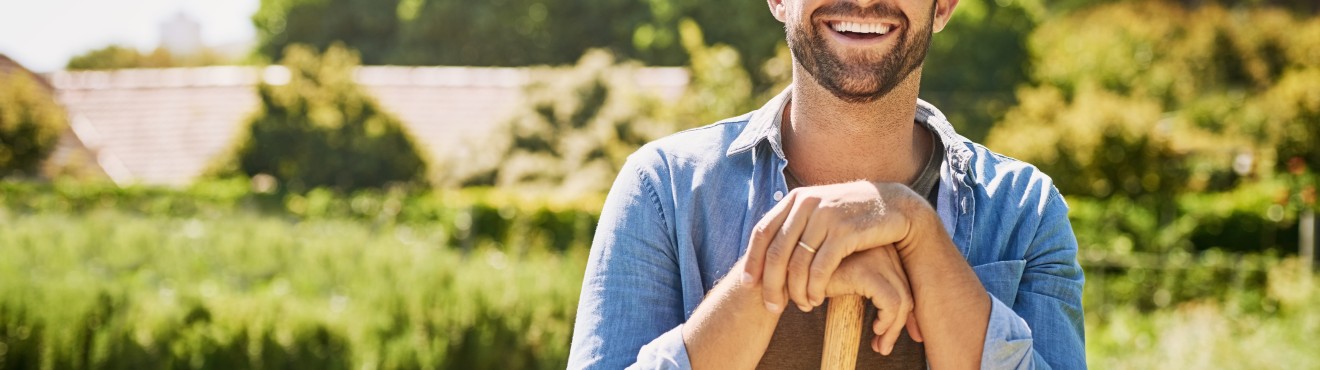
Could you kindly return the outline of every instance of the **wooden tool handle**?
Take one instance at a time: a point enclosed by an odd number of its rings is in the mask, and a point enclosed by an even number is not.
[[[829,299],[821,370],[856,370],[856,360],[863,327],[864,301],[860,295],[847,295]]]

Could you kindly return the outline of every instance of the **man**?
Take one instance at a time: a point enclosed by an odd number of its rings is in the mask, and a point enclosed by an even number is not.
[[[569,368],[817,368],[820,364],[826,297],[860,293],[869,302],[868,329],[859,344],[858,368],[1085,368],[1081,291],[1083,280],[1065,204],[1049,178],[1027,164],[998,155],[956,134],[939,110],[917,99],[923,63],[931,34],[944,28],[958,0],[767,0],[773,15],[785,25],[794,71],[791,87],[757,111],[650,143],[628,159],[607,198],[588,263],[570,356]]]

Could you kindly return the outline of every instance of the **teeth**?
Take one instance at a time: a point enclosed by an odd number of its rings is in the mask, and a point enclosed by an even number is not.
[[[882,24],[849,22],[834,22],[830,25],[832,29],[838,32],[866,33],[883,35],[890,31],[890,27]]]

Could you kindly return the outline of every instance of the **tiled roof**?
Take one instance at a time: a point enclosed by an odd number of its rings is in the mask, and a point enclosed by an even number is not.
[[[49,91],[51,87],[50,84],[42,77],[21,66],[20,64],[3,54],[0,54],[0,76],[7,75],[15,72],[28,74],[30,76]]]
[[[97,157],[97,162],[113,180],[120,184],[137,183],[180,185],[190,182],[231,145],[246,118],[258,107],[255,85],[260,80],[276,83],[287,78],[287,70],[277,67],[212,67],[73,72],[58,72],[48,75],[60,101],[67,107],[72,118],[72,131]],[[531,82],[535,70],[516,68],[434,67],[367,67],[358,68],[355,78],[388,110],[400,118],[436,159],[447,155],[463,141],[487,133],[511,112],[522,98],[524,87]],[[636,77],[638,85],[671,100],[677,97],[687,85],[688,73],[681,68],[644,68]]]

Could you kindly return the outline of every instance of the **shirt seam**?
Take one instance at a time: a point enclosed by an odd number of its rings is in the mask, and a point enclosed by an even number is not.
[[[658,216],[661,226],[665,231],[671,250],[675,244],[670,234],[673,229],[670,226],[666,217],[656,189],[651,183],[649,178],[643,171],[640,165],[636,169],[638,175],[641,180],[642,184],[646,189],[647,193]],[[671,257],[677,265],[678,262],[677,251],[672,249]]]

